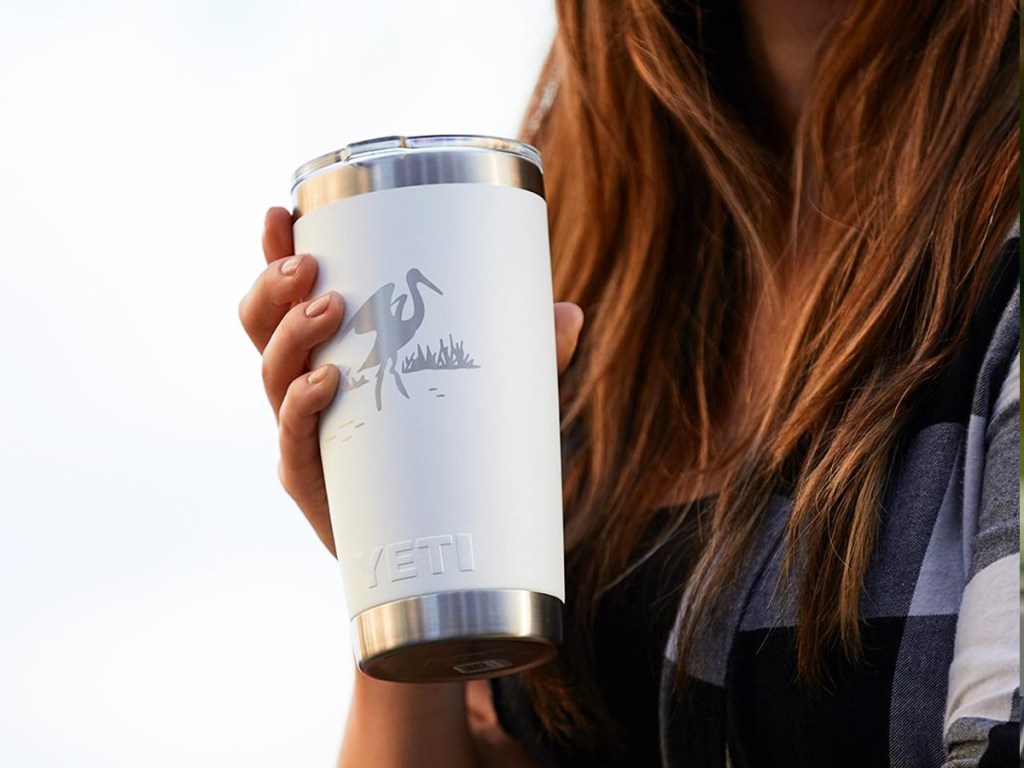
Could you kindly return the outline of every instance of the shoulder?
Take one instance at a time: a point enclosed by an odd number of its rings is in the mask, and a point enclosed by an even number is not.
[[[1017,762],[1020,711],[1019,642],[1020,431],[1019,426],[1020,306],[1019,229],[1006,245],[1002,294],[997,308],[1001,309],[991,328],[978,342],[984,342],[984,353],[978,370],[965,443],[961,486],[962,554],[966,579],[958,611],[954,651],[949,669],[944,731],[949,764],[1009,764]]]
[[[1020,324],[1020,245],[1019,221],[1013,234],[1004,244],[997,269],[990,287],[991,297],[986,297],[992,306],[981,311],[991,316],[986,326],[978,329],[974,343],[984,346],[984,355],[979,366],[971,412],[972,416],[995,417],[1010,404],[1008,387],[1019,382]]]

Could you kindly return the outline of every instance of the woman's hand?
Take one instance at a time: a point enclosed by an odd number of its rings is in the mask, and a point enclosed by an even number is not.
[[[334,291],[315,297],[309,296],[317,276],[317,261],[310,255],[294,255],[291,213],[277,206],[267,211],[262,243],[267,266],[238,306],[241,323],[263,358],[262,375],[266,393],[278,421],[280,451],[279,474],[282,485],[298,505],[326,547],[336,553],[319,450],[318,415],[333,401],[340,379],[338,368],[328,363],[310,373],[308,366],[311,349],[330,338],[339,329],[344,313],[344,299]],[[558,372],[562,372],[571,361],[583,321],[583,312],[576,304],[561,302],[554,305]]]

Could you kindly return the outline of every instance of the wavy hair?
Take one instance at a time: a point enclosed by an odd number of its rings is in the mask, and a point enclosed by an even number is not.
[[[685,670],[699,626],[712,618],[754,543],[770,496],[782,489],[792,500],[784,573],[797,594],[796,658],[801,681],[812,688],[820,682],[822,653],[837,647],[856,660],[860,642],[859,605],[892,461],[919,396],[948,362],[983,294],[1005,235],[1019,213],[1019,9],[1011,0],[849,1],[821,41],[807,97],[794,130],[784,130],[753,82],[757,67],[743,45],[741,15],[734,2],[639,0],[557,0],[558,30],[522,134],[544,152],[556,298],[579,302],[588,317],[575,362],[561,379],[566,547],[570,586],[566,648],[557,663],[526,674],[527,688],[545,729],[562,741],[600,742],[608,720],[591,673],[589,635],[599,598],[632,565],[634,551],[663,500],[701,495],[713,473],[722,478],[709,519],[701,523],[700,552],[685,585],[688,605],[679,635],[679,669]],[[739,374],[756,342],[748,333],[759,301],[778,308],[785,300],[793,309],[783,352],[767,391],[748,392]],[[748,418],[730,435],[721,422],[738,397],[753,398]],[[814,262],[799,292],[788,281],[792,264]],[[683,503],[677,525],[693,511]]]

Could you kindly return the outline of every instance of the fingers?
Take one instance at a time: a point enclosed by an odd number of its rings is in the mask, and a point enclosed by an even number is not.
[[[296,255],[274,261],[264,270],[239,305],[239,316],[243,326],[258,351],[263,352],[273,333],[291,307],[308,295],[314,285],[318,269],[316,259],[307,255]]]
[[[557,366],[559,375],[567,368],[575,351],[584,320],[583,310],[576,304],[569,302],[556,302],[554,306],[557,356]]]
[[[292,226],[292,215],[287,209],[280,207],[272,207],[266,212],[262,242],[265,257],[268,264],[288,256],[294,253]]]
[[[285,489],[302,510],[327,548],[334,554],[335,549],[328,507],[319,447],[318,424],[319,414],[331,403],[338,389],[340,375],[336,365],[326,364],[307,374],[298,376],[288,385],[279,413],[279,436],[280,452],[279,475]]]
[[[275,413],[278,414],[289,385],[306,370],[309,354],[313,347],[325,341],[339,328],[344,311],[344,301],[339,293],[332,291],[310,301],[299,303],[287,312],[278,324],[264,350],[262,370],[265,389]]]

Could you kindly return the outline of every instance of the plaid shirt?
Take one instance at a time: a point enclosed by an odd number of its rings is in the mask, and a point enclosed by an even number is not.
[[[1020,709],[1018,593],[1019,585],[1019,226],[1009,239],[988,296],[948,369],[930,390],[903,442],[882,508],[879,537],[864,588],[861,628],[864,656],[861,663],[851,664],[840,651],[826,657],[825,691],[810,695],[795,684],[794,638],[796,622],[794,593],[777,588],[790,501],[774,497],[757,546],[722,614],[701,628],[687,672],[689,698],[685,711],[675,693],[675,634],[657,640],[665,650],[659,682],[651,684],[658,742],[634,766],[657,760],[664,766],[812,766],[816,767],[1018,766]],[[623,764],[620,758],[578,755],[550,744],[538,730],[515,679],[493,682],[501,722],[541,760],[562,766]],[[669,583],[661,594],[678,594]]]

